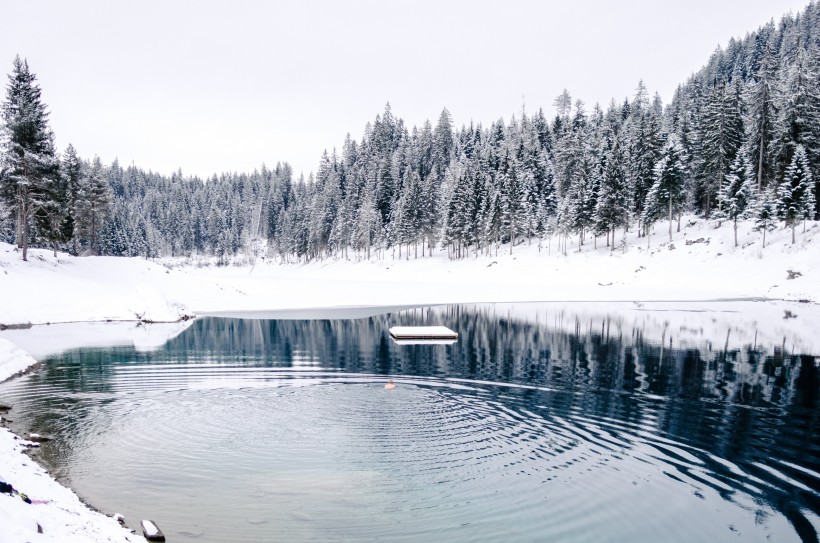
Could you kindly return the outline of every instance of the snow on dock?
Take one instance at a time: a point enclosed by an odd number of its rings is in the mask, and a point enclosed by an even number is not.
[[[166,540],[164,535],[154,521],[148,520],[142,520],[141,525],[143,532],[145,538],[150,541],[164,541]]]
[[[439,340],[454,341],[458,339],[458,334],[446,327],[442,326],[395,326],[388,329],[392,338],[398,341],[415,340]]]

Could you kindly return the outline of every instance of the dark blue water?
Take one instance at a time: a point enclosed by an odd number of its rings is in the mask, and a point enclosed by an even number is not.
[[[787,353],[781,345],[739,345],[717,349],[709,343],[681,348],[645,330],[617,328],[606,319],[581,322],[566,316],[517,317],[486,307],[452,306],[353,320],[272,320],[202,319],[156,352],[142,353],[126,348],[77,350],[50,359],[36,372],[0,385],[0,399],[12,405],[15,430],[34,430],[56,437],[39,451],[40,459],[88,501],[107,512],[123,512],[135,528],[140,518],[155,519],[171,541],[687,541],[816,541],[820,522],[820,451],[818,401],[820,382],[817,353]],[[395,345],[386,331],[392,324],[445,324],[461,334],[454,345]],[[382,388],[388,375],[399,385],[392,391]]]

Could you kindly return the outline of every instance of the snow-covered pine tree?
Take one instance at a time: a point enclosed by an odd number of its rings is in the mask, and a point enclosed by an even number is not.
[[[17,238],[18,245],[22,250],[22,258],[26,261],[31,234],[31,222],[35,215],[55,207],[53,186],[59,174],[59,165],[54,145],[54,136],[49,126],[46,106],[41,99],[41,90],[26,61],[17,56],[13,62],[13,69],[9,77],[6,98],[2,105],[3,130],[2,135],[2,176],[0,180],[0,194],[16,218]]]
[[[754,183],[746,179],[746,173],[748,169],[741,155],[737,155],[731,165],[717,196],[720,209],[720,215],[733,221],[734,239],[735,248],[738,244],[737,236],[738,219],[742,218],[753,201],[755,192]]]
[[[792,236],[792,243],[795,243],[795,227],[798,222],[814,216],[815,209],[814,181],[805,149],[802,145],[797,145],[791,163],[785,172],[784,179],[777,188],[778,206],[778,215],[791,230]]]
[[[726,180],[727,174],[741,144],[743,126],[737,97],[724,82],[716,82],[711,91],[707,105],[704,112],[700,145],[703,171],[703,180],[704,214],[707,219],[710,217],[712,202]]]
[[[745,109],[747,113],[744,123],[745,127],[744,149],[751,169],[747,176],[756,178],[757,190],[760,191],[775,179],[774,162],[772,156],[772,143],[774,136],[774,123],[777,113],[775,107],[776,60],[772,42],[768,40],[760,61],[759,67],[754,74],[752,83],[748,87],[745,96]]]
[[[111,210],[113,202],[113,196],[111,188],[106,178],[105,170],[99,157],[96,155],[90,166],[86,167],[80,187],[77,208],[76,224],[79,234],[86,243],[92,254],[100,254],[100,236],[107,217]]]
[[[614,136],[612,146],[606,154],[602,180],[595,211],[595,220],[597,228],[611,234],[611,242],[610,249],[614,251],[615,229],[627,226],[629,214],[629,196],[627,191],[628,187],[625,172],[625,156],[619,136]]]
[[[77,209],[82,176],[81,167],[81,162],[72,144],[69,144],[62,156],[62,165],[61,169],[67,186],[67,215],[66,222],[70,227],[71,230],[68,238],[71,242],[72,255],[78,255],[76,228],[76,220],[78,213]],[[68,235],[68,225],[64,234]]]
[[[778,218],[778,200],[774,187],[770,187],[756,193],[754,206],[751,213],[754,220],[755,230],[763,231],[762,247],[765,248],[766,232],[774,229]]]
[[[673,213],[681,210],[684,202],[684,183],[686,176],[686,156],[677,136],[671,133],[662,151],[661,158],[657,163],[654,169],[655,180],[651,188],[644,205],[644,224],[650,224],[660,217],[663,209],[667,210],[667,216],[669,223],[669,241],[672,242]]]
[[[774,135],[772,143],[772,154],[778,179],[782,179],[785,172],[791,165],[797,146],[802,144],[811,164],[816,164],[820,156],[815,156],[813,161],[811,154],[820,155],[818,147],[820,143],[820,80],[818,80],[817,66],[810,62],[810,53],[798,43],[793,61],[785,66],[781,72],[776,91],[777,117],[773,127]],[[819,56],[813,60],[820,60]]]
[[[657,115],[657,110],[650,107],[647,90],[642,80],[640,81],[635,97],[629,107],[629,114],[624,129],[626,131],[628,152],[628,179],[633,200],[632,205],[632,211],[636,217],[642,218],[644,205],[647,200],[648,193],[654,181],[654,168],[660,157],[660,149],[663,143],[661,132],[661,120]]]
[[[508,151],[504,153],[498,175],[503,217],[502,220],[510,240],[510,253],[512,253],[518,234],[524,223],[522,216],[524,210],[523,201],[523,184],[516,167],[516,162],[510,155]]]
[[[436,177],[437,181],[442,182],[446,170],[449,165],[454,145],[454,138],[452,124],[452,119],[449,111],[445,107],[441,113],[433,135],[432,157],[432,172]],[[420,172],[422,178],[426,177],[426,172]]]

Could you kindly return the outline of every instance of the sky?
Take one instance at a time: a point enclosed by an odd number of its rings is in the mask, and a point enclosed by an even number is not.
[[[10,73],[15,54],[27,59],[40,84],[60,151],[71,142],[81,156],[135,165],[167,175],[181,168],[184,174],[204,177],[223,172],[247,172],[288,161],[297,175],[314,171],[324,150],[341,149],[346,133],[360,141],[365,124],[383,112],[386,104],[410,126],[436,121],[446,106],[458,127],[473,121],[485,124],[542,108],[551,116],[555,97],[564,89],[590,106],[632,96],[641,79],[668,104],[676,87],[706,63],[715,49],[788,12],[798,13],[809,0],[638,0],[488,1],[484,0],[222,1],[33,0],[0,3],[0,73]]]

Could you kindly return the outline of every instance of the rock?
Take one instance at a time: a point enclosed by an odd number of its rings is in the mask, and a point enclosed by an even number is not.
[[[124,525],[125,521],[125,516],[119,513],[115,513],[112,517],[115,521],[116,520],[119,524]]]
[[[788,319],[797,318],[797,315],[793,313],[789,310],[784,310],[784,319]]]
[[[28,439],[33,442],[38,443],[44,442],[51,441],[51,438],[35,433],[31,433],[29,434],[28,435]]]
[[[802,273],[798,271],[788,270],[787,271],[787,280],[792,280],[798,277],[802,277]]]

